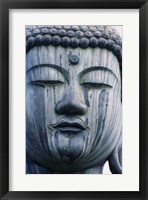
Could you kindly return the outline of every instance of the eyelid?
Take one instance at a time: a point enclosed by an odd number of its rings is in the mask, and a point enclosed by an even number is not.
[[[105,67],[99,66],[94,66],[84,69],[81,73],[80,71],[79,77],[80,79],[84,77],[82,76],[84,76],[90,73],[94,72],[95,74],[95,71],[104,71],[110,73],[112,75],[113,75],[117,82],[118,82],[118,78],[117,77],[111,69]]]
[[[105,87],[110,88],[114,88],[112,86],[106,83],[102,83],[92,82],[84,82],[80,84],[82,85],[82,86],[90,88],[101,88],[99,89],[103,88],[107,88]]]
[[[40,65],[36,65],[32,67],[28,70],[26,71],[26,75],[27,74],[31,71],[35,69],[42,68],[46,68],[44,67],[56,69],[57,71],[61,73],[66,81],[69,82],[69,78],[70,80],[69,75],[69,74],[67,70],[66,70],[62,67],[57,65],[51,64],[42,64]]]
[[[80,84],[81,84],[86,87],[93,88],[112,88],[117,80],[116,76],[115,76],[111,70],[106,68],[100,67],[92,67],[92,71],[91,68],[88,68],[83,71],[80,76]]]
[[[55,80],[34,80],[36,81],[31,81],[32,84],[41,85],[42,86],[49,85],[53,86],[54,85],[60,85],[65,83],[63,81]]]

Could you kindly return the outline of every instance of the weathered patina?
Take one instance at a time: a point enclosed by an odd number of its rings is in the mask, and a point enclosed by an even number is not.
[[[26,29],[26,136],[27,134],[26,149],[27,164],[26,171],[28,173],[84,173],[96,173],[101,174],[106,161],[109,161],[109,165],[112,173],[122,173],[121,164],[121,153],[122,147],[121,143],[122,121],[121,86],[122,50],[122,44],[121,39],[115,30],[108,26],[27,26]]]

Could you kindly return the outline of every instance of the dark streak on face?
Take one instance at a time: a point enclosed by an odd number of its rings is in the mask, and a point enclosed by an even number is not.
[[[96,140],[96,137],[95,139],[92,146],[93,146],[94,150],[96,146],[102,135],[102,131],[104,130],[105,122],[107,112],[108,98],[109,92],[104,89],[105,90],[102,90],[98,98],[99,98],[99,103],[98,108],[99,112],[97,129],[99,134]]]
[[[88,107],[90,107],[90,103],[88,99],[88,93],[90,89],[88,88],[84,88],[83,90],[85,102]]]

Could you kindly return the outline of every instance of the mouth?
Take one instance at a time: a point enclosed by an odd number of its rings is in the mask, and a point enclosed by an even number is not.
[[[77,133],[82,131],[90,129],[87,127],[89,126],[86,126],[83,122],[79,120],[72,122],[71,122],[67,120],[61,120],[57,122],[57,123],[49,125],[49,128],[57,129],[58,130],[61,132],[66,133]]]
[[[88,137],[89,131],[89,127],[84,123],[82,119],[78,118],[75,118],[71,117],[67,118],[63,117],[65,118],[61,118],[54,123],[49,124],[48,126],[50,137],[51,147],[52,145],[51,151],[53,152],[53,156],[55,156],[58,152],[59,154],[59,156],[62,160],[67,162],[70,161],[78,159],[79,157],[82,153],[85,148],[85,145]]]

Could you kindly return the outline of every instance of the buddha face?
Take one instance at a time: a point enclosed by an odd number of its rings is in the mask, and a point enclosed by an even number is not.
[[[121,128],[121,83],[119,65],[117,58],[109,51],[105,49],[95,48],[89,48],[85,49],[77,48],[76,49],[50,46],[42,46],[31,49],[27,54],[26,67],[26,119],[27,141],[27,157],[33,161],[43,166],[56,171],[77,171],[98,165],[104,163],[111,152],[119,140]]]

